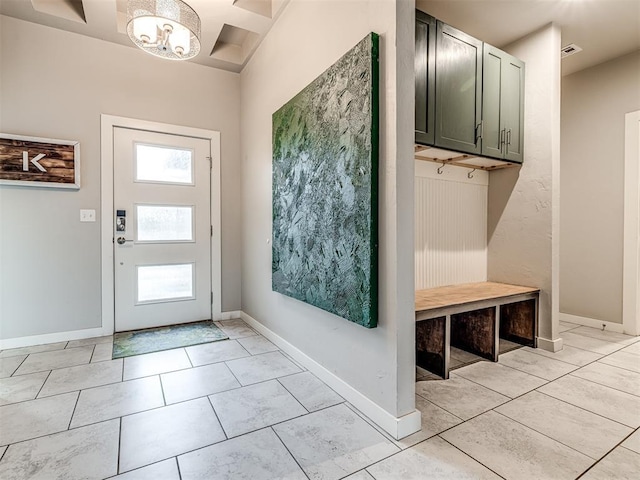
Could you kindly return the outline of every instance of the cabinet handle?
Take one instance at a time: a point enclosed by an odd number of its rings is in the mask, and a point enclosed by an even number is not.
[[[505,143],[505,129],[501,129],[499,135],[499,150],[502,151]]]
[[[483,121],[481,121],[476,127],[476,135],[475,142],[477,146],[478,140],[482,139],[483,135]]]
[[[509,129],[507,130],[506,139],[506,148],[505,153],[508,154],[508,148],[511,142],[511,129]]]

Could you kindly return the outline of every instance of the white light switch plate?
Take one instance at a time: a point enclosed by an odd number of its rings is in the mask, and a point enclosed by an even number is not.
[[[95,222],[96,220],[96,211],[92,209],[81,209],[80,212],[80,221],[83,222]]]

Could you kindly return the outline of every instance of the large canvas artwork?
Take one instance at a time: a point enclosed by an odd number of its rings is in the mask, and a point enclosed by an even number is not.
[[[378,35],[371,33],[286,104],[273,114],[273,213],[272,286],[273,290],[323,309],[355,323],[371,328],[377,326],[377,277],[378,103]]]

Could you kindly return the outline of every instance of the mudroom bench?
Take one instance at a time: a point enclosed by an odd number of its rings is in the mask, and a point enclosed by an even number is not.
[[[452,346],[493,361],[498,361],[500,338],[516,343],[533,347],[537,347],[539,289],[492,282],[481,282],[447,286],[416,291],[415,300],[416,330],[416,362],[418,366],[444,378],[449,378],[450,350]]]

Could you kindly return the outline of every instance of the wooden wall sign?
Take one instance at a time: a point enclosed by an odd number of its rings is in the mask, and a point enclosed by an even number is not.
[[[0,184],[59,188],[80,189],[80,142],[23,136],[0,133]]]

